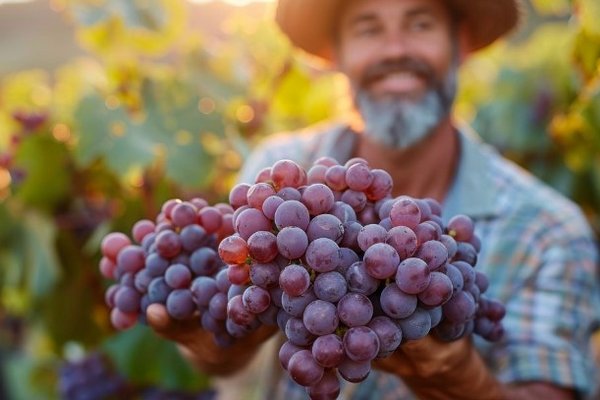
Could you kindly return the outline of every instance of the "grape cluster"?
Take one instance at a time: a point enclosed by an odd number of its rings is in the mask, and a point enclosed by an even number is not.
[[[132,394],[132,388],[123,377],[115,372],[104,355],[98,352],[94,352],[79,360],[66,362],[62,365],[59,371],[59,388],[60,398],[66,400],[101,400],[111,398],[129,398]]]
[[[216,297],[219,287],[226,292],[229,286],[226,271],[216,251],[219,241],[233,233],[231,207],[223,203],[211,206],[200,197],[187,201],[172,199],[164,203],[159,214],[154,221],[145,219],[135,223],[132,229],[133,242],[124,233],[112,232],[105,236],[101,245],[102,257],[99,264],[100,271],[105,277],[117,281],[106,289],[106,302],[111,309],[111,322],[116,329],[127,329],[140,320],[144,323],[146,308],[153,303],[164,304],[170,316],[176,319],[187,319],[208,308],[208,301]],[[221,326],[225,324],[223,316]],[[225,313],[224,305],[221,314]]]
[[[58,389],[61,400],[95,400],[118,399],[163,400],[213,400],[216,394],[213,390],[205,390],[197,392],[188,392],[165,389],[153,386],[139,386],[131,383],[123,376],[116,372],[108,357],[99,351],[94,351],[76,360],[66,361],[60,367],[58,377]]]
[[[364,159],[354,158],[342,165],[332,158],[322,157],[306,171],[292,160],[281,160],[259,172],[253,184],[239,183],[229,192],[229,203],[211,207],[202,199],[166,201],[155,221],[143,220],[133,225],[132,234],[135,244],[123,233],[111,233],[103,239],[100,269],[104,276],[117,280],[105,293],[113,325],[121,330],[132,326],[152,302],[165,304],[168,312],[175,319],[199,318],[204,329],[213,333],[217,345],[226,346],[263,325],[278,326],[287,339],[278,352],[281,365],[295,382],[305,387],[312,399],[336,398],[340,390],[339,377],[350,382],[361,382],[369,373],[373,359],[390,356],[404,341],[420,339],[430,333],[447,342],[475,333],[490,341],[499,340],[503,334],[502,319],[506,310],[502,304],[485,296],[489,283],[486,275],[475,269],[481,244],[471,219],[464,215],[453,216],[446,225],[441,217],[441,205],[432,198],[419,199],[406,196],[392,197],[393,180],[385,170],[371,169]]]
[[[498,340],[504,332],[500,322],[505,309],[499,302],[482,297],[488,286],[487,276],[474,269],[480,244],[471,219],[463,215],[454,216],[445,227],[441,217],[441,205],[433,199],[417,199],[406,196],[391,198],[392,179],[386,171],[370,168],[365,160],[355,157],[342,166],[329,157],[318,159],[307,172],[291,160],[281,160],[259,172],[254,184],[239,184],[231,190],[229,200],[234,210],[233,219],[234,233],[219,244],[219,256],[228,266],[228,277],[240,293],[229,297],[227,308],[228,317],[240,331],[249,332],[262,323],[277,324],[288,340],[280,347],[279,358],[282,366],[296,383],[306,387],[311,398],[337,398],[340,388],[338,375],[349,382],[361,382],[369,374],[372,360],[391,355],[403,341],[422,338],[431,332],[443,340],[454,340],[474,332],[489,340]]]

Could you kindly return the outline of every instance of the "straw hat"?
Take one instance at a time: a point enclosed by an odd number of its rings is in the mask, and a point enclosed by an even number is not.
[[[294,45],[327,61],[331,61],[333,57],[333,29],[340,8],[346,0],[279,0],[276,12],[276,21]],[[521,7],[520,0],[442,0],[447,2],[451,9],[466,26],[470,37],[470,45],[469,52],[473,52],[490,44],[516,27],[519,21]]]

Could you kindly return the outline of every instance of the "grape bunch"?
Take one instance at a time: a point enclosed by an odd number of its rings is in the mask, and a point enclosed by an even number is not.
[[[216,394],[213,390],[204,390],[197,392],[189,392],[170,390],[154,386],[141,386],[131,383],[122,375],[116,372],[109,358],[100,351],[94,351],[76,359],[63,362],[58,372],[58,390],[61,400],[95,400],[118,399],[163,400],[213,400]]]
[[[385,170],[371,169],[364,159],[354,158],[342,165],[332,158],[322,157],[306,171],[292,160],[281,160],[259,172],[253,184],[239,183],[229,192],[229,203],[210,206],[202,199],[166,201],[155,221],[143,220],[133,225],[132,234],[135,244],[123,233],[111,233],[103,239],[100,269],[104,276],[118,281],[106,291],[106,302],[111,308],[111,321],[116,328],[125,329],[144,317],[147,306],[153,303],[163,303],[174,319],[199,318],[202,328],[213,333],[216,344],[225,347],[263,325],[278,326],[287,339],[278,352],[281,365],[295,382],[305,387],[312,399],[336,398],[340,390],[340,378],[350,382],[360,382],[369,375],[372,360],[389,356],[405,341],[419,339],[431,334],[447,342],[475,333],[490,341],[498,341],[503,335],[502,319],[506,311],[501,303],[485,296],[489,283],[487,276],[475,268],[481,244],[469,216],[455,215],[445,225],[440,204],[432,198],[419,199],[406,196],[392,197],[393,180]]]
[[[130,398],[133,393],[133,389],[127,382],[124,377],[116,373],[104,355],[98,352],[93,352],[78,360],[69,361],[64,363],[59,370],[58,388],[61,399],[68,400],[101,400],[111,398]]]
[[[280,347],[279,358],[282,366],[296,383],[306,387],[311,398],[336,398],[340,389],[338,374],[348,382],[361,382],[369,374],[372,360],[391,355],[403,341],[419,339],[431,333],[443,340],[454,340],[474,332],[489,340],[497,340],[504,334],[500,320],[504,315],[504,305],[483,296],[489,284],[485,275],[474,269],[480,244],[471,219],[463,215],[454,216],[446,227],[441,217],[441,205],[433,199],[416,199],[406,196],[391,198],[392,180],[387,172],[370,168],[365,160],[355,157],[342,166],[329,157],[318,159],[307,172],[291,160],[281,160],[259,172],[254,184],[238,184],[230,192],[229,201],[234,210],[232,221],[235,233],[221,241],[218,249],[220,258],[227,264],[228,276],[238,294],[228,296],[227,315],[241,336],[262,324],[277,324],[288,340]]]
[[[227,291],[229,286],[226,271],[216,251],[219,241],[233,233],[232,220],[233,209],[224,202],[211,207],[202,198],[195,198],[188,201],[172,199],[165,202],[155,220],[144,219],[135,223],[132,229],[133,243],[125,233],[113,232],[104,237],[101,245],[102,257],[99,264],[100,271],[105,277],[117,281],[106,289],[106,302],[111,309],[111,321],[114,327],[121,330],[131,327],[140,319],[144,323],[147,306],[154,303],[164,304],[170,316],[176,319],[187,319],[208,308],[208,302],[218,294],[217,288]],[[224,316],[221,325],[225,325]]]

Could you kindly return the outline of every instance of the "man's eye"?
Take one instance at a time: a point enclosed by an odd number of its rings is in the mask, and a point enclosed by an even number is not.
[[[380,32],[379,28],[375,26],[369,26],[365,27],[361,27],[356,30],[356,35],[362,37],[367,37],[374,36]]]
[[[420,31],[426,31],[431,30],[433,26],[433,22],[431,20],[427,19],[420,19],[412,22],[410,26],[411,30],[419,32]]]

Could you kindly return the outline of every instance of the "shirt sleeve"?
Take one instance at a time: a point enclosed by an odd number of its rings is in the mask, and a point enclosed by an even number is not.
[[[506,382],[542,381],[553,383],[559,386],[577,389],[581,394],[589,394],[596,381],[594,362],[591,350],[592,335],[598,329],[600,308],[597,246],[583,224],[571,223],[551,226],[538,237],[537,249],[529,253],[529,258],[537,267],[523,282],[514,284],[522,285],[507,302],[507,314],[504,325],[507,330],[506,341],[500,345],[494,355],[500,372],[499,378]]]

